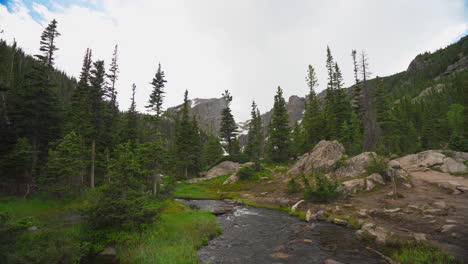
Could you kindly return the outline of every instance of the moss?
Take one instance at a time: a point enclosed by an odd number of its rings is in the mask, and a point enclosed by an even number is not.
[[[392,253],[391,258],[403,264],[454,264],[458,262],[453,257],[449,256],[444,253],[439,249],[422,243],[406,243],[406,244]]]

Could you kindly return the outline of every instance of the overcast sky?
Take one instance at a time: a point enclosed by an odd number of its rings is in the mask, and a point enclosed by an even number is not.
[[[108,66],[115,44],[119,45],[120,77],[118,83],[118,99],[121,109],[128,109],[132,83],[137,83],[137,108],[143,112],[151,88],[150,83],[160,61],[167,78],[165,108],[182,103],[184,89],[188,89],[190,98],[218,98],[225,89],[230,90],[234,98],[232,106],[238,122],[249,118],[251,102],[254,98],[263,113],[272,107],[274,94],[278,84],[283,88],[285,96],[296,95],[304,96],[308,92],[305,82],[307,65],[311,64],[316,68],[320,85],[318,92],[325,88],[326,80],[325,65],[326,45],[330,46],[333,55],[343,71],[346,85],[352,84],[352,62],[350,54],[352,49],[365,50],[369,56],[371,70],[374,75],[384,76],[405,70],[412,59],[419,53],[436,50],[456,41],[468,32],[468,1],[464,0],[352,0],[296,0],[292,1],[278,0],[89,0],[67,1],[63,0],[0,0],[0,27],[4,32],[0,37],[10,42],[15,38],[19,46],[32,55],[38,52],[40,34],[51,19],[57,18],[60,37],[57,41],[56,66],[71,75],[78,77],[86,47],[93,49],[93,59],[104,59]]]

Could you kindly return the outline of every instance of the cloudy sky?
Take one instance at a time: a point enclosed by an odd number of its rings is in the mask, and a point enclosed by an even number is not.
[[[326,45],[330,46],[333,55],[343,71],[346,84],[352,84],[352,72],[351,49],[365,50],[370,58],[371,71],[374,75],[385,76],[404,70],[415,55],[427,51],[434,51],[456,41],[468,33],[468,0],[462,0],[329,0],[325,1],[313,0],[164,0],[0,0],[0,28],[4,31],[0,37],[10,42],[15,39],[21,47],[31,54],[37,54],[40,34],[49,21],[55,18],[59,23],[58,28],[62,35],[57,41],[56,66],[74,76],[79,75],[83,56],[86,48],[91,48],[95,59],[103,59],[109,64],[114,45],[119,44],[120,78],[118,82],[118,99],[122,110],[128,108],[131,84],[136,82],[138,109],[143,112],[151,88],[149,84],[160,61],[168,79],[165,107],[181,104],[184,90],[188,89],[191,98],[218,98],[225,89],[229,89],[234,97],[232,108],[238,121],[249,118],[251,100],[255,99],[263,112],[271,108],[275,89],[279,85],[283,88],[286,98],[294,94],[304,96],[307,92],[305,77],[307,65],[311,64],[316,68],[320,84],[319,91],[323,90],[326,83],[325,65]]]

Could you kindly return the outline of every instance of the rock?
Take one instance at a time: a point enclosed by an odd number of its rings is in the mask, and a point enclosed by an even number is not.
[[[453,224],[449,224],[447,225],[442,226],[441,231],[443,233],[450,232],[457,226]]]
[[[351,208],[354,206],[351,204],[343,204],[343,207],[347,208]]]
[[[376,240],[377,244],[385,245],[384,244],[386,243],[387,233],[387,232],[384,228],[380,227],[376,227],[371,234],[376,236]]]
[[[366,224],[362,225],[361,230],[366,231],[368,231],[375,228],[375,224],[371,223],[364,223]]]
[[[443,172],[454,173],[460,173],[467,172],[468,170],[467,166],[462,162],[459,162],[454,159],[450,157],[447,157],[443,159],[443,163],[440,167],[440,168]]]
[[[425,215],[421,218],[426,219],[431,219],[435,217],[436,216],[430,215]]]
[[[267,192],[264,192],[260,193],[260,195],[265,196],[269,193]]]
[[[281,206],[290,206],[288,205],[292,202],[288,199],[279,199],[278,202]]]
[[[304,202],[304,200],[301,200],[299,201],[292,206],[291,208],[291,212],[295,212],[297,208],[300,204]]]
[[[401,208],[396,208],[392,209],[384,209],[384,213],[395,213],[401,211]]]
[[[405,183],[402,183],[405,187],[410,188],[412,188],[412,185],[409,183],[403,182]]]
[[[307,222],[311,222],[309,221],[313,220],[313,219],[312,215],[313,216],[309,208],[306,213],[305,219]]]
[[[433,205],[433,206],[438,208],[441,209],[446,209],[447,207],[446,203],[443,201],[436,201],[438,202],[434,202]]]
[[[326,259],[323,263],[324,264],[343,264],[343,263],[330,259]]]
[[[407,207],[410,209],[415,210],[419,210],[420,209],[417,205],[409,204]]]
[[[317,212],[315,216],[316,220],[320,221],[324,221],[328,219],[328,217],[326,216],[322,210],[321,210]]]
[[[29,226],[27,230],[30,231],[35,231],[39,230],[39,227],[35,226],[31,226],[30,228]]]
[[[440,209],[436,209],[430,208],[432,209],[428,209],[424,210],[424,213],[431,214],[441,214],[444,212]]]
[[[468,187],[461,186],[457,186],[456,189],[457,190],[464,193],[468,193]]]
[[[450,224],[454,224],[459,223],[457,221],[450,219],[446,219],[446,223]]]
[[[232,184],[238,181],[239,179],[237,175],[237,171],[241,168],[243,167],[255,165],[254,164],[253,162],[246,162],[248,163],[241,164],[231,176],[223,182],[223,185]]]
[[[315,170],[326,171],[331,171],[334,167],[335,163],[345,154],[345,150],[342,144],[336,141],[320,141],[313,149],[310,153],[307,153],[300,157],[296,163],[286,174],[298,175],[303,171],[306,175],[310,173]]]
[[[195,178],[188,181],[190,183],[194,183],[211,179],[222,175],[229,174],[236,172],[240,165],[239,163],[230,161],[224,161],[213,167],[209,170],[208,171],[201,174],[205,176],[201,178]]]
[[[358,214],[358,215],[362,217],[366,217],[367,215],[367,209],[361,209],[357,212]]]
[[[366,173],[366,169],[369,165],[373,159],[377,157],[377,154],[373,152],[365,152],[346,160],[345,163],[348,164],[344,166],[339,168],[335,171],[335,176],[339,178],[350,177],[356,177]]]
[[[384,185],[385,185],[385,182],[383,178],[380,174],[376,173],[374,173],[372,174],[365,179],[368,179],[372,181],[377,184]]]
[[[390,160],[388,164],[390,168],[401,168],[400,162],[396,160]]]
[[[243,194],[241,194],[240,197],[244,199],[250,197],[251,195],[252,194],[245,193]]]
[[[336,218],[335,218],[331,221],[335,224],[345,226],[348,224],[348,221],[344,219]]]
[[[413,236],[416,241],[419,242],[427,241],[427,239],[426,234],[422,233],[413,233]]]
[[[376,225],[371,223],[367,223],[363,225],[362,226],[360,232],[356,232],[356,235],[361,237],[361,238],[365,235],[373,239],[379,244],[384,244],[386,243],[387,233],[388,233],[384,228],[375,226]]]
[[[118,255],[116,253],[116,249],[114,247],[108,246],[110,247],[106,247],[103,251],[98,254],[101,256],[114,256]]]
[[[364,190],[366,185],[366,180],[364,179],[353,179],[355,180],[346,181],[342,183],[343,185],[338,188],[338,191],[346,193],[356,193],[356,192]]]
[[[366,186],[365,190],[368,191],[369,191],[375,188],[376,186],[372,180],[366,179],[365,182],[366,180],[365,184]]]

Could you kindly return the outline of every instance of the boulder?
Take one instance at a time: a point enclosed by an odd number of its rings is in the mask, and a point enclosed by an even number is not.
[[[400,161],[394,160],[390,160],[388,164],[390,168],[400,168],[401,166],[402,165],[398,162]]]
[[[427,241],[427,237],[426,234],[422,233],[413,233],[413,238],[418,242],[420,242]]]
[[[326,221],[328,218],[323,211],[319,210],[321,211],[318,211],[315,215],[315,219],[319,221]]]
[[[398,159],[397,160],[403,168],[410,170],[423,170],[429,168],[437,168],[444,172],[451,173],[459,173],[468,172],[468,167],[464,163],[468,157],[468,153],[460,152],[453,152],[453,158],[445,156],[442,151],[434,150],[428,150],[415,154],[408,155]]]
[[[440,168],[443,172],[454,173],[460,173],[467,172],[468,170],[466,165],[462,162],[456,161],[455,159],[448,157],[447,157],[443,159],[443,163],[440,167]]]
[[[336,218],[335,218],[331,221],[335,224],[345,226],[348,224],[348,221],[344,219]]]
[[[385,185],[385,183],[384,179],[381,175],[377,173],[374,173],[370,175],[371,176],[366,177],[366,179],[375,183],[376,184]]]
[[[346,194],[356,193],[356,192],[364,190],[366,186],[366,179],[353,179],[355,180],[346,181],[342,183],[343,185],[338,188],[338,191],[342,192]]]
[[[449,232],[456,228],[456,225],[453,224],[450,224],[442,226],[441,231],[443,233]]]
[[[330,171],[334,169],[335,164],[345,153],[345,149],[342,144],[336,141],[320,141],[313,149],[312,151],[301,156],[294,166],[288,171],[288,174],[299,175],[303,170],[305,174],[309,174],[315,170],[324,171]]]
[[[209,170],[206,172],[200,174],[205,176],[200,178],[195,178],[188,181],[190,183],[194,183],[203,181],[227,174],[235,173],[240,166],[240,164],[239,163],[230,161],[224,161],[213,167]]]
[[[307,210],[305,218],[306,221],[309,222],[312,220],[313,220],[313,216],[310,210],[311,209]]]
[[[373,152],[365,152],[346,160],[345,163],[346,165],[337,169],[335,172],[335,176],[339,178],[350,177],[356,177],[366,173],[366,170],[369,165],[373,159],[377,157],[377,154]]]
[[[254,164],[253,162],[248,162],[238,166],[238,167],[230,177],[223,182],[223,185],[232,184],[238,181],[239,179],[237,175],[237,171],[241,168],[243,167],[255,165]]]
[[[443,201],[436,201],[438,202],[434,202],[433,205],[433,206],[438,208],[441,209],[446,209],[447,207],[446,203]]]

